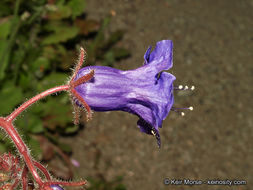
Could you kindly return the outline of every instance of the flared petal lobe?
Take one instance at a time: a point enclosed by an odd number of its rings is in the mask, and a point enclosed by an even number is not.
[[[160,147],[160,137],[158,127],[162,127],[162,122],[168,114],[174,102],[173,93],[173,82],[175,78],[173,75],[163,71],[172,67],[172,42],[169,40],[164,40],[157,43],[156,48],[151,53],[151,49],[148,49],[144,56],[145,62],[143,66],[134,70],[124,71],[108,67],[100,66],[94,66],[86,67],[80,70],[77,76],[77,78],[88,74],[91,69],[95,69],[95,76],[88,82],[75,87],[77,91],[90,107],[93,111],[125,111],[137,115],[139,118],[137,124],[141,131],[146,133],[155,135]]]

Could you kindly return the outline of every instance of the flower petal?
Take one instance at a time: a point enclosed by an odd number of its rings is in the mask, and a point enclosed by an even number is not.
[[[151,52],[151,46],[148,48],[144,56],[145,64],[158,64],[159,62],[159,71],[166,70],[170,69],[173,65],[173,61],[172,58],[173,54],[172,50],[173,48],[173,44],[171,40],[165,40],[157,42],[155,49]]]

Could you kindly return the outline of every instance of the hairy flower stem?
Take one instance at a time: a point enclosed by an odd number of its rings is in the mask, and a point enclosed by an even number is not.
[[[34,103],[43,98],[50,95],[60,91],[65,91],[69,90],[70,85],[62,85],[64,86],[60,86],[49,89],[37,95],[24,103],[14,111],[8,116],[5,118],[0,118],[0,126],[2,126],[6,132],[10,137],[16,146],[20,154],[22,155],[25,162],[37,183],[40,185],[43,183],[33,163],[33,161],[26,146],[18,133],[15,129],[12,123],[15,118]]]
[[[8,116],[5,118],[0,118],[0,124],[5,130],[8,135],[9,135],[16,146],[20,154],[22,155],[27,166],[31,172],[34,178],[39,185],[42,185],[42,181],[36,170],[32,159],[29,154],[29,152],[26,146],[22,140],[20,136],[15,129],[12,123],[15,118],[19,115],[26,109],[34,103],[43,98],[54,93],[61,91],[65,91],[69,89],[69,85],[62,85],[64,86],[60,86],[53,88],[49,89],[37,95],[26,102],[24,103]]]
[[[19,152],[23,157],[24,161],[25,161],[27,166],[31,172],[34,178],[39,185],[43,185],[41,184],[43,183],[35,168],[31,157],[27,148],[22,140],[20,136],[15,129],[11,122],[9,122],[4,118],[0,118],[0,126],[2,126],[8,135],[9,135],[16,146]]]
[[[69,85],[62,85],[64,86],[60,86],[49,89],[37,95],[26,102],[24,103],[14,111],[8,116],[5,118],[0,118],[0,126],[2,126],[5,130],[8,135],[9,135],[16,146],[20,154],[22,155],[27,166],[31,172],[34,178],[39,185],[42,185],[42,181],[33,163],[33,161],[26,146],[22,140],[20,136],[15,129],[12,123],[15,118],[34,103],[43,98],[47,96],[55,93],[61,91],[65,91],[69,89]]]
[[[10,114],[10,115],[6,117],[6,120],[9,122],[11,122],[22,112],[34,103],[43,98],[47,96],[55,93],[61,91],[67,91],[69,89],[69,85],[65,85],[61,86],[58,86],[47,90],[37,95],[24,103]]]
[[[78,94],[75,89],[75,87],[81,84],[90,80],[94,75],[94,70],[91,70],[87,75],[80,78],[75,81],[75,78],[84,60],[85,55],[85,51],[81,48],[80,56],[75,70],[73,76],[68,84],[52,88],[45,91],[28,100],[6,117],[0,117],[0,127],[2,127],[14,143],[20,154],[23,158],[26,165],[23,170],[22,174],[22,178],[23,190],[27,190],[27,178],[28,170],[30,171],[34,179],[39,186],[39,190],[47,190],[52,189],[52,185],[78,186],[82,186],[87,182],[83,181],[77,182],[72,182],[52,181],[48,172],[46,168],[31,158],[29,151],[19,134],[14,127],[13,122],[22,112],[28,108],[34,103],[45,97],[60,91],[67,91],[74,97],[79,100],[86,109],[90,118],[91,116],[91,110],[89,106]],[[40,170],[44,174],[47,181],[43,181],[39,174],[37,170]],[[14,184],[15,187],[18,182],[17,180]]]
[[[10,137],[16,146],[20,154],[22,155],[25,162],[29,170],[32,174],[37,183],[38,183],[40,187],[43,183],[33,163],[35,163],[34,162],[29,154],[29,152],[26,146],[22,140],[20,136],[14,127],[12,123],[15,118],[34,103],[43,98],[50,95],[60,91],[65,91],[69,90],[70,85],[62,85],[64,86],[60,86],[49,89],[37,95],[24,103],[14,111],[8,116],[5,118],[0,118],[0,125],[6,132]]]

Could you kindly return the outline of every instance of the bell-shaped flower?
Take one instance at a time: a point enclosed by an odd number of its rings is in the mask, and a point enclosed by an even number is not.
[[[78,73],[76,79],[77,79],[87,74],[92,70],[94,70],[94,76],[91,80],[76,87],[75,88],[78,93],[90,107],[93,111],[125,111],[137,115],[139,118],[137,124],[141,131],[148,134],[152,134],[156,137],[159,148],[160,146],[160,137],[158,128],[162,126],[162,122],[166,117],[171,109],[174,102],[173,91],[173,82],[176,78],[171,74],[163,71],[172,68],[172,58],[173,54],[172,51],[173,45],[171,40],[164,40],[157,43],[155,48],[152,52],[150,46],[144,56],[144,65],[134,70],[124,71],[109,67],[101,66],[90,66],[82,68]]]

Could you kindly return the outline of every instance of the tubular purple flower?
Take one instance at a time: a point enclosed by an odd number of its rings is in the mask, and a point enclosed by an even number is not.
[[[151,46],[149,47],[144,56],[144,65],[134,70],[125,71],[103,66],[92,66],[86,67],[80,70],[76,78],[77,79],[89,73],[90,70],[94,69],[95,73],[94,77],[88,82],[80,85],[75,88],[82,98],[85,100],[92,110],[97,111],[125,111],[137,115],[139,118],[137,124],[141,131],[155,136],[159,147],[161,143],[158,128],[162,126],[162,121],[166,118],[174,103],[173,90],[173,82],[176,78],[171,74],[163,71],[172,68],[172,51],[173,45],[171,40],[158,41],[155,48],[151,53]]]

